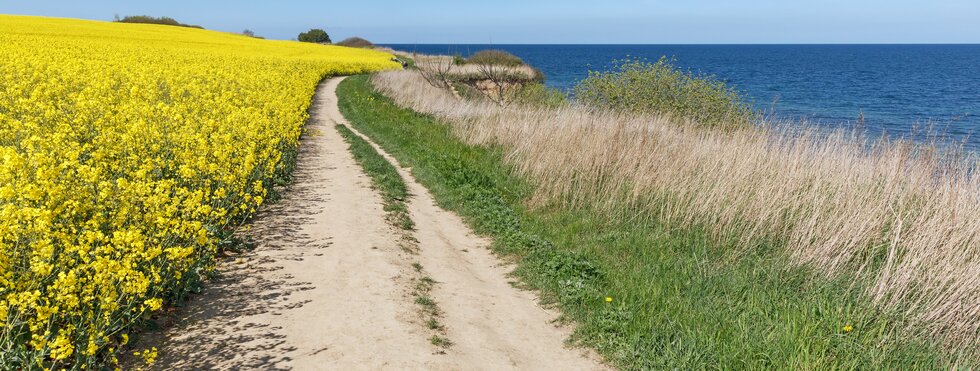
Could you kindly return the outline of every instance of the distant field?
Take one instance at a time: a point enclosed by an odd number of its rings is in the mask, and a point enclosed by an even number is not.
[[[132,325],[181,295],[212,269],[214,257],[238,226],[269,197],[270,186],[287,178],[315,87],[324,76],[359,74],[401,67],[385,52],[282,41],[267,41],[228,33],[164,26],[0,15],[0,366],[18,368],[94,368],[115,362],[116,355],[132,337],[127,332]],[[155,349],[140,353],[152,361]]]

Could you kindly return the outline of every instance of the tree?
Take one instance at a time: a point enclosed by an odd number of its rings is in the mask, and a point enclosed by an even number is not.
[[[302,42],[323,43],[331,43],[330,37],[324,30],[320,29],[311,29],[311,30],[298,34],[298,40]]]
[[[252,31],[248,29],[244,29],[246,30],[242,31],[242,35],[248,36],[251,37],[255,37],[255,33]]]

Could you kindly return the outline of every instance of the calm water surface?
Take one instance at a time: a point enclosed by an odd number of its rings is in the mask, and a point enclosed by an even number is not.
[[[396,49],[431,54],[468,54],[490,48],[507,50],[543,71],[549,86],[568,91],[591,70],[607,70],[613,61],[628,58],[658,59],[662,56],[673,56],[682,68],[714,75],[732,85],[751,98],[757,108],[774,112],[778,117],[791,120],[803,119],[829,126],[853,124],[862,113],[869,131],[922,139],[924,129],[931,127],[947,136],[950,142],[964,142],[972,151],[980,148],[980,117],[980,45],[441,45],[429,44],[411,45],[390,45]]]

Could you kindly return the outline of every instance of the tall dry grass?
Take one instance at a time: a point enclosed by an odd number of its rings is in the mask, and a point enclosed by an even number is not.
[[[478,64],[468,64],[458,65],[453,63],[453,57],[449,56],[435,55],[410,54],[402,52],[414,59],[417,67],[421,69],[432,69],[439,65],[450,65],[451,67],[448,72],[449,77],[455,80],[474,80],[484,79],[484,72]],[[502,66],[496,66],[502,73],[515,79],[534,80],[537,76],[537,72],[531,67],[527,65],[511,66]]]
[[[377,89],[404,107],[439,117],[452,124],[455,134],[471,144],[501,144],[506,150],[506,159],[537,184],[536,199],[613,209],[631,204],[638,213],[680,225],[706,225],[720,238],[739,238],[747,246],[761,239],[778,241],[792,261],[830,277],[853,275],[855,286],[876,307],[908,318],[907,331],[936,338],[975,357],[980,344],[980,166],[976,157],[939,155],[933,147],[923,147],[897,140],[866,140],[844,130],[829,133],[808,129],[789,130],[767,127],[733,131],[714,130],[660,116],[635,116],[570,107],[565,108],[505,107],[461,100],[431,86],[410,71],[380,73],[372,79]]]

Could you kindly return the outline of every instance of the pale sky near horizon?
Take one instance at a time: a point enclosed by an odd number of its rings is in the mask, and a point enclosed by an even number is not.
[[[531,43],[686,44],[795,43],[980,43],[980,0],[812,0],[805,3],[791,0],[624,0],[617,1],[549,0],[499,0],[472,2],[441,0],[382,1],[378,0],[316,1],[200,1],[48,0],[38,1],[0,0],[0,14],[15,14],[110,20],[116,15],[171,16],[184,23],[198,24],[210,29],[233,32],[250,29],[260,36],[276,39],[290,39],[310,28],[325,28],[335,41],[350,36],[361,36],[378,43]]]

